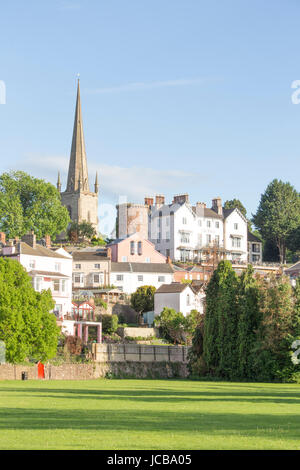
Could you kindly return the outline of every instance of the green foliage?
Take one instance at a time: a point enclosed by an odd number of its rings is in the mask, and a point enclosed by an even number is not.
[[[112,315],[106,314],[102,314],[101,316],[102,326],[102,330],[104,334],[112,334],[116,332],[118,328],[119,324],[118,316],[114,314]]]
[[[59,334],[59,329],[56,324],[55,316],[48,312],[55,306],[50,291],[35,292],[31,284],[31,279],[22,266],[15,260],[0,258],[0,340],[4,340],[6,347],[6,357],[8,362],[16,363],[21,362],[30,357],[43,361],[55,356]]]
[[[198,318],[200,314],[196,310],[190,311],[192,312],[185,317],[181,312],[176,312],[176,310],[169,308],[165,307],[161,313],[154,320],[155,325],[159,328],[161,336],[166,340],[174,343],[175,344],[191,344],[194,333],[198,322]]]
[[[229,200],[225,201],[224,206],[225,209],[232,209],[237,208],[243,214],[246,219],[247,217],[247,213],[246,209],[239,199],[232,199],[234,200]]]
[[[214,375],[220,377],[224,376],[232,379],[236,377],[238,366],[238,354],[236,337],[238,313],[237,304],[237,291],[238,279],[229,261],[221,261],[208,284],[206,296],[206,309],[204,335],[204,359],[209,371]]]
[[[190,364],[193,373],[200,368],[212,376],[232,380],[238,380],[291,381],[299,368],[291,363],[291,345],[293,341],[300,333],[300,280],[293,290],[287,277],[272,277],[266,280],[254,277],[253,269],[250,265],[247,270],[240,278],[236,277],[227,261],[220,263],[208,285],[206,295],[206,312],[204,318],[203,355],[201,351],[202,342],[201,331],[198,327],[194,336]],[[201,364],[196,362],[201,358]]]
[[[154,310],[154,294],[156,290],[156,288],[152,286],[140,286],[136,291],[136,292],[131,295],[131,307],[137,312],[141,314],[145,312],[152,311]]]
[[[16,172],[4,173],[0,176],[0,230],[6,233],[8,238],[20,237],[30,230],[33,230],[39,239],[47,234],[53,237],[65,230],[70,220],[68,212],[66,208],[62,206],[59,193],[53,185],[41,179],[35,178],[21,171],[14,171]]]
[[[70,225],[67,232],[68,237],[70,241],[76,243],[79,239],[84,240],[84,239],[91,240],[96,234],[96,230],[93,225],[89,222],[85,221],[83,221],[80,223],[74,221]]]
[[[98,237],[94,236],[91,240],[91,244],[94,246],[106,246],[107,243],[106,240],[101,237]]]
[[[253,217],[253,222],[258,229],[264,239],[274,241],[279,250],[280,261],[284,263],[286,256],[286,247],[291,238],[292,234],[297,230],[300,225],[300,198],[299,194],[289,183],[285,183],[275,178],[268,186],[265,192],[262,196],[256,213]]]
[[[95,297],[94,302],[96,306],[99,306],[105,309],[106,311],[107,309],[107,302],[103,301],[101,298],[97,297]]]

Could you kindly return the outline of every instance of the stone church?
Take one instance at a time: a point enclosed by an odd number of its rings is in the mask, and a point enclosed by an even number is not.
[[[96,229],[98,234],[98,194],[99,190],[98,179],[98,174],[96,173],[94,188],[94,192],[90,191],[88,175],[87,159],[86,154],[83,130],[79,78],[78,80],[77,95],[75,115],[73,134],[66,191],[61,192],[61,187],[60,174],[58,174],[57,188],[61,195],[62,204],[67,207],[72,221],[80,223],[84,221],[90,222]]]

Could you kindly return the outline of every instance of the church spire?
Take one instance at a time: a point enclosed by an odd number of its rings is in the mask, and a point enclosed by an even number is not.
[[[79,181],[81,182],[81,191],[89,191],[88,172],[84,138],[82,120],[79,79],[78,79],[76,107],[71,151],[68,175],[67,188],[67,192],[73,192],[78,190]]]

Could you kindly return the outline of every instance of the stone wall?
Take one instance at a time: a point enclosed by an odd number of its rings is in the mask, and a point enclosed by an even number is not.
[[[118,328],[117,333],[123,338],[127,337],[131,337],[135,338],[140,337],[146,338],[151,337],[157,337],[159,336],[159,332],[157,328],[131,327],[122,327]]]
[[[188,347],[178,346],[163,346],[149,345],[127,344],[105,344],[93,343],[91,351],[93,358],[96,362],[165,362],[178,362],[187,363]]]
[[[115,362],[102,362],[82,364],[74,364],[66,363],[59,366],[49,365],[45,365],[45,380],[84,380],[97,379],[106,377],[125,378],[166,378],[187,377],[188,373],[187,364],[179,362]],[[38,380],[37,365],[31,366],[5,364],[0,366],[0,380],[21,380],[23,371],[28,373],[28,380]]]

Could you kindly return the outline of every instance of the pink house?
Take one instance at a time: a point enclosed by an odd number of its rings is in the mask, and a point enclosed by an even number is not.
[[[111,262],[129,262],[152,263],[167,263],[167,258],[155,249],[155,245],[148,240],[141,237],[139,233],[134,234],[124,239],[118,239],[112,242],[109,246],[111,257]]]

